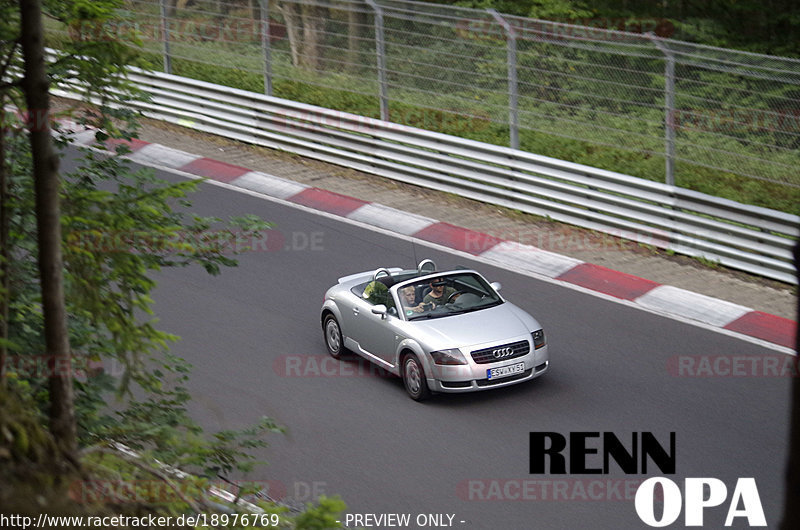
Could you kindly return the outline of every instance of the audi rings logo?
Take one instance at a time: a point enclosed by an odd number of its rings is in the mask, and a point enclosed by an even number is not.
[[[512,355],[514,350],[510,347],[504,347],[506,348],[502,348],[494,349],[492,353],[494,357],[498,359],[507,357]]]

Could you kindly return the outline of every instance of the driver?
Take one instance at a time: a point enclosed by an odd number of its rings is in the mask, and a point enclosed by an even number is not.
[[[435,307],[444,306],[448,301],[450,296],[457,292],[455,288],[446,286],[446,282],[442,277],[433,279],[430,283],[431,291],[427,294],[425,296],[423,300],[423,304],[428,304],[433,303]],[[459,296],[457,295],[452,299],[454,300]]]

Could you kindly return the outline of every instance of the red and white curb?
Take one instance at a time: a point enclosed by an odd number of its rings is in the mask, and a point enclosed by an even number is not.
[[[318,210],[474,255],[490,261],[598,292],[611,297],[628,301],[642,308],[726,330],[765,341],[792,350],[795,345],[796,322],[736,304],[645,279],[572,258],[399,210],[291,181],[242,167],[184,152],[160,145],[136,140],[129,142],[106,142],[109,147],[124,143],[133,151],[127,157],[140,164],[170,168]],[[91,130],[74,134],[75,143],[86,144],[93,142],[94,134]]]

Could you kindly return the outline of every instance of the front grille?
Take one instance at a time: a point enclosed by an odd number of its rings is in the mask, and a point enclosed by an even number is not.
[[[445,388],[468,388],[471,386],[471,382],[469,381],[454,382],[450,381],[441,381],[441,386]]]
[[[479,364],[491,363],[516,358],[528,354],[530,350],[530,343],[526,340],[513,343],[495,346],[479,350],[472,351],[471,354],[474,361]],[[512,354],[496,357],[494,351],[510,348]]]
[[[482,379],[476,380],[476,384],[480,387],[485,387],[511,382],[517,380],[523,379],[530,376],[532,372],[532,369],[529,369],[513,376],[495,379]]]

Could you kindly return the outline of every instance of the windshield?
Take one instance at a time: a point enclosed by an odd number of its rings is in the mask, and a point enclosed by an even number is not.
[[[503,302],[492,287],[479,275],[469,272],[430,277],[420,281],[412,282],[398,288],[397,294],[407,320],[437,318],[479,310],[498,305]]]

